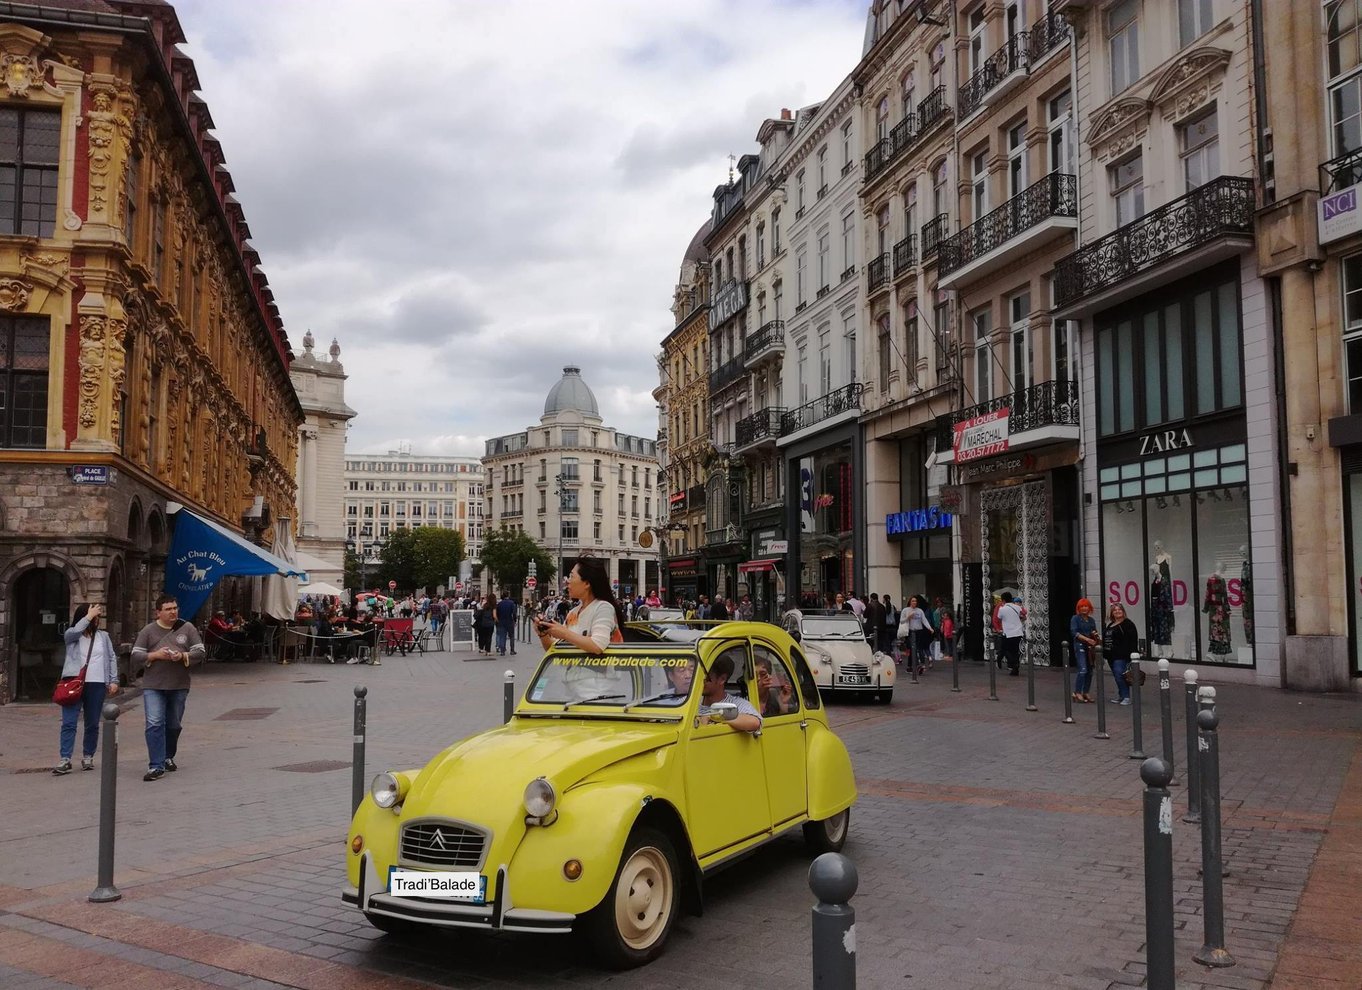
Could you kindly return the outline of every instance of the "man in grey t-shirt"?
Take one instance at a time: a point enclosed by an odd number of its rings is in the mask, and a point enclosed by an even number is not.
[[[142,683],[146,726],[145,733],[149,757],[149,768],[143,779],[147,781],[159,780],[167,771],[177,771],[175,759],[185,705],[190,686],[189,664],[204,660],[204,648],[196,628],[190,622],[178,620],[178,603],[173,595],[163,594],[156,599],[156,619],[141,630],[132,651],[134,669],[140,661],[146,665]]]

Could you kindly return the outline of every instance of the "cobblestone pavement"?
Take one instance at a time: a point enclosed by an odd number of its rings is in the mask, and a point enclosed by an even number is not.
[[[459,932],[407,944],[382,935],[339,901],[350,786],[352,686],[369,686],[369,769],[419,765],[446,741],[499,722],[504,669],[527,677],[536,656],[524,649],[519,657],[471,661],[469,652],[388,659],[382,666],[214,664],[197,675],[187,708],[179,773],[143,784],[142,706],[135,696],[123,701],[116,880],[125,897],[115,905],[88,905],[96,864],[99,773],[52,777],[59,719],[53,706],[0,707],[0,985],[6,988],[243,987],[347,988],[585,986],[678,988],[807,986],[810,978],[808,858],[797,838],[785,838],[706,883],[706,915],[680,919],[667,954],[644,970],[621,974],[598,971],[574,939]],[[829,713],[853,754],[861,793],[846,851],[858,864],[862,883],[855,899],[860,986],[872,988],[1108,988],[1143,984],[1143,886],[1138,762],[1130,758],[1130,709],[1109,708],[1110,741],[1094,739],[1094,706],[1077,706],[1077,725],[1062,725],[1061,686],[1053,671],[1039,673],[1040,712],[1024,712],[1024,680],[999,678],[1000,703],[989,703],[982,666],[965,664],[963,693],[951,693],[948,667],[900,688],[892,706],[837,702]],[[1193,827],[1175,824],[1175,893],[1180,988],[1354,988],[1362,986],[1358,892],[1362,880],[1362,699],[1226,686],[1220,692],[1228,945],[1238,965],[1210,972],[1190,961],[1201,942],[1199,838]],[[1156,700],[1145,707],[1145,746],[1152,754],[1160,746]],[[1180,717],[1174,734],[1177,766],[1182,767],[1184,731]]]

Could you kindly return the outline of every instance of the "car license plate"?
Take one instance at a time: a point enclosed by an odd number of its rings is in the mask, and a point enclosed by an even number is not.
[[[871,677],[868,675],[838,675],[835,681],[839,684],[850,685],[867,685],[871,684]]]
[[[393,865],[389,867],[388,880],[388,892],[394,896],[418,897],[428,899],[451,900],[476,904],[486,904],[487,876],[477,875],[477,893],[454,890],[449,882],[455,878],[468,879],[475,875],[468,873],[456,873],[437,871],[416,871]],[[399,872],[409,878],[414,878],[431,883],[431,890],[411,890],[396,893],[393,889],[393,875]]]

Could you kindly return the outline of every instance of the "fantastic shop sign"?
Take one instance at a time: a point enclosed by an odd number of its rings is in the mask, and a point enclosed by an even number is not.
[[[888,514],[886,518],[886,532],[888,536],[902,535],[916,532],[939,529],[950,529],[953,523],[953,515],[936,506]]]

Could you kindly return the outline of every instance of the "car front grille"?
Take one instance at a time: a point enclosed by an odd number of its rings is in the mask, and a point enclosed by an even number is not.
[[[402,827],[399,858],[401,862],[435,867],[477,869],[483,864],[488,838],[487,834],[466,824],[448,820],[428,819],[409,823]]]
[[[868,675],[870,671],[868,666],[861,664],[844,664],[839,667],[839,673],[843,675]]]

